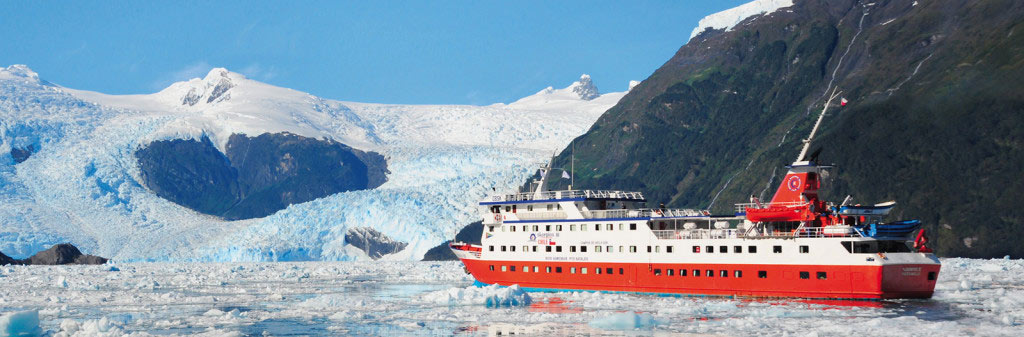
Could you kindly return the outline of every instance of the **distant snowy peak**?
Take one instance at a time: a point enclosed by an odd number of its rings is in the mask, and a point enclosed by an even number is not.
[[[713,29],[717,30],[722,29],[728,31],[747,18],[757,15],[762,15],[773,12],[781,8],[793,6],[793,0],[756,0],[751,2],[720,12],[709,15],[699,21],[698,25],[692,32],[690,38],[691,39],[708,29]]]
[[[574,82],[569,88],[583,100],[591,100],[600,96],[598,89],[592,82],[590,75],[586,74],[583,74],[578,81]]]
[[[548,87],[531,96],[527,96],[526,98],[537,96],[557,96],[564,99],[591,100],[600,96],[600,93],[597,87],[592,82],[590,75],[586,74],[582,74],[579,80],[573,83],[567,87],[562,89],[554,89],[554,87]]]
[[[172,95],[180,95],[180,105],[195,106],[202,103],[211,104],[227,100],[231,97],[229,91],[246,78],[242,75],[237,73],[231,72],[224,68],[213,68],[205,77],[201,79],[196,78],[188,81],[175,83],[165,91],[169,90]]]
[[[16,64],[4,68],[0,68],[0,79],[19,79],[26,80],[38,83],[40,82],[39,75],[35,72],[25,65],[20,64]]]
[[[603,101],[607,95],[607,99],[613,99],[617,102],[618,98],[625,94],[624,92],[618,93],[601,94],[597,87],[593,83],[589,74],[582,74],[579,79],[563,89],[556,89],[553,87],[548,87],[540,91],[533,95],[527,96],[508,105],[510,106],[529,109],[537,107],[546,106],[551,103],[560,102],[567,104],[574,102],[578,103],[582,101],[591,102]]]

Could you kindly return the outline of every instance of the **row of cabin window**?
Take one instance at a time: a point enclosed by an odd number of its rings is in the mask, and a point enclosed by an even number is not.
[[[517,268],[515,265],[500,265],[501,272],[515,272]],[[544,271],[547,273],[562,273],[563,268],[547,266]],[[820,271],[816,273],[816,278],[820,280],[827,280],[827,273]],[[810,272],[806,271],[801,271],[799,274],[800,279],[810,279]],[[719,277],[725,278],[729,277],[729,270],[719,270]],[[705,269],[705,277],[715,277],[715,272],[711,269]],[[678,275],[682,277],[688,276],[688,269],[678,269]],[[701,269],[692,269],[692,277],[701,277]],[[741,270],[733,270],[733,277],[738,278],[744,277]],[[768,278],[767,271],[762,270],[758,272],[758,278]],[[663,276],[661,268],[656,268],[652,271],[655,276]],[[669,276],[673,276],[675,269],[665,269],[665,275]],[[580,274],[588,274],[588,267],[579,267]],[[614,268],[604,268],[605,274],[614,274]],[[524,265],[521,270],[525,273],[530,272],[531,267]],[[532,271],[535,273],[540,273],[540,266],[532,266]],[[570,267],[568,271],[572,274],[577,273],[577,267]],[[602,274],[602,268],[594,268],[595,274]],[[620,275],[624,274],[624,268],[617,268]],[[495,266],[490,264],[489,269],[495,271]],[[935,277],[930,275],[928,277]]]
[[[546,211],[558,210],[562,210],[562,206],[559,204],[546,204]],[[517,205],[506,205],[504,211],[507,213],[511,212],[512,213],[516,213],[518,209],[517,210]],[[500,213],[500,206],[491,206],[491,213]],[[527,211],[534,211],[534,206],[532,205],[527,205]]]
[[[588,267],[581,267],[577,270],[577,267],[569,267],[569,273],[575,274],[579,271],[580,274],[588,274]],[[606,274],[614,274],[616,268],[603,268],[605,269],[599,268],[593,268],[595,274],[602,274],[602,270]],[[499,269],[503,272],[516,272],[517,270],[516,265],[501,265]],[[554,267],[548,266],[543,270],[547,273],[563,273],[563,267]],[[521,271],[525,273],[531,272],[531,266],[523,265]],[[532,266],[532,272],[537,273],[541,272],[539,266]],[[624,268],[618,268],[618,274],[624,274]],[[490,271],[495,271],[495,265],[490,265],[489,267]]]
[[[589,246],[570,246],[569,252],[587,252]],[[594,246],[593,252],[602,252],[602,247],[605,247],[605,252],[612,253],[615,246]],[[562,252],[562,246],[557,246],[545,245],[545,252]],[[538,245],[533,246],[525,245],[522,248],[522,252],[538,252]],[[499,250],[503,252],[509,251],[516,252],[516,246],[510,246],[502,245]],[[660,246],[647,246],[647,253],[660,253]],[[704,253],[714,253],[716,246],[705,246]],[[747,247],[747,253],[757,253],[757,246],[752,245]],[[809,247],[805,245],[801,245],[799,249],[801,253],[809,253]],[[719,253],[729,253],[728,246],[719,246]],[[774,253],[782,253],[782,246],[777,245],[772,247]],[[733,253],[743,253],[742,246],[733,246]],[[696,245],[691,248],[694,253],[701,253],[701,246]],[[629,253],[637,253],[637,246],[629,246]],[[673,246],[665,246],[665,253],[673,253]],[[618,246],[618,253],[625,253],[625,246]],[[495,251],[495,246],[489,245],[489,251]]]
[[[568,227],[569,231],[577,231],[577,227],[581,231],[588,231],[590,225],[584,224],[576,225],[571,223]],[[553,229],[558,232],[563,231],[565,225],[544,225],[544,231],[549,232]],[[530,231],[531,227],[533,232],[540,232],[540,225],[523,225],[520,229],[524,232]],[[512,225],[510,226],[501,226],[501,232],[509,231],[512,232],[517,232],[517,226]],[[616,226],[612,224],[604,224],[605,231],[614,231]],[[602,231],[602,224],[594,224],[593,227],[594,231]],[[630,223],[628,226],[628,230],[636,230],[638,226],[634,223]],[[617,229],[622,231],[626,230],[626,224],[620,223]],[[495,232],[495,226],[488,226],[488,230],[491,232]]]
[[[715,246],[709,245],[705,246],[704,253],[715,253]],[[805,254],[809,253],[809,246],[805,245],[801,245],[799,248],[799,252]],[[729,246],[724,245],[719,246],[719,253],[729,253]],[[752,245],[747,247],[747,253],[757,253],[757,246]],[[733,247],[733,253],[742,253],[744,247],[737,245]],[[778,245],[773,245],[773,253],[782,253],[782,246]],[[697,253],[701,253],[701,246],[695,244],[692,248],[692,252]]]
[[[678,275],[683,277],[688,276],[688,269],[678,269]],[[714,277],[715,275],[714,270],[708,268],[705,272],[705,277]],[[701,269],[692,269],[692,277],[701,277]],[[652,271],[655,276],[663,276],[661,268],[656,268]],[[724,278],[729,277],[729,273],[728,270],[720,270],[719,275]],[[741,278],[743,274],[741,270],[734,270],[733,273],[734,277]],[[666,269],[665,275],[670,276],[674,276],[675,269]],[[759,271],[758,274],[759,278],[767,278],[767,271]]]
[[[816,272],[816,279],[823,280],[827,279],[827,273],[819,271],[820,272]],[[800,279],[810,279],[810,272],[802,271],[799,274]],[[701,269],[692,269],[692,277],[701,277]],[[758,272],[758,278],[768,278],[768,272],[762,270]],[[714,277],[714,270],[708,268],[705,272],[705,277]],[[743,277],[743,274],[741,270],[733,270],[733,276],[737,278]],[[678,269],[678,275],[683,277],[687,276],[688,269]],[[719,276],[724,278],[729,276],[728,270],[719,270]],[[663,271],[659,268],[655,268],[652,273],[656,276],[661,276]],[[666,269],[666,276],[674,276],[674,269]]]

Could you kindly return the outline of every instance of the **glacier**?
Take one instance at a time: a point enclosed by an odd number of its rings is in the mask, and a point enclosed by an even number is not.
[[[255,81],[223,68],[214,68],[204,77],[176,83],[157,93],[141,95],[111,95],[62,87],[45,81],[25,65],[0,68],[0,204],[0,251],[16,258],[26,257],[53,244],[70,241],[84,252],[121,261],[235,261],[368,260],[366,253],[343,242],[348,228],[370,227],[409,246],[383,259],[418,260],[430,248],[452,237],[462,226],[478,219],[476,203],[488,193],[515,189],[545,160],[587,129],[600,115],[624,96],[625,92],[599,94],[587,75],[564,89],[548,88],[512,103],[483,106],[455,105],[400,105],[336,101]],[[386,183],[376,189],[341,193],[291,206],[265,218],[231,221],[197,213],[156,196],[142,185],[134,151],[155,140],[209,138],[222,151],[231,134],[257,135],[269,132],[288,132],[308,137],[333,139],[358,149],[375,151],[386,156],[391,173]],[[35,149],[25,162],[15,163],[11,149]]]

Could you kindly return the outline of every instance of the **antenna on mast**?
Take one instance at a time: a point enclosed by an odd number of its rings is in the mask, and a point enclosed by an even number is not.
[[[574,154],[575,150],[574,141],[576,139],[573,139],[571,145],[572,149],[571,156],[570,179],[571,180],[569,188],[569,190],[572,190],[574,185],[574,165],[575,159]]]
[[[807,153],[810,147],[811,142],[815,135],[832,100],[837,97],[842,93],[841,91],[837,92],[838,88],[834,88],[832,93],[829,98],[824,105],[823,109],[812,129],[808,138],[803,140],[804,145],[796,161],[799,162],[803,160]]]
[[[540,176],[539,180],[535,181],[537,185],[534,191],[534,199],[540,199],[543,192],[547,190],[545,184],[547,180],[548,175],[553,169],[552,165],[556,155],[557,155],[557,149],[553,154],[548,163],[541,165],[540,170]]]

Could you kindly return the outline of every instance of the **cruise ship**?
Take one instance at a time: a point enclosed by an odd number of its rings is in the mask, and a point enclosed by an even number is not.
[[[731,215],[714,215],[702,210],[651,208],[641,192],[598,190],[545,190],[543,182],[552,169],[547,165],[541,169],[541,178],[530,192],[493,195],[479,202],[484,227],[480,245],[454,242],[449,246],[480,285],[517,285],[531,291],[596,291],[740,297],[788,297],[838,299],[931,298],[941,263],[927,246],[927,239],[918,221],[881,222],[896,203],[889,202],[866,206],[828,203],[817,196],[827,165],[818,165],[816,153],[805,159],[810,142],[825,114],[823,110],[796,161],[791,165],[770,202],[739,203]]]

